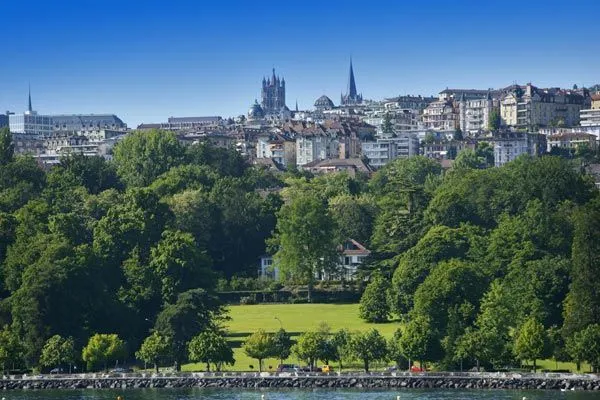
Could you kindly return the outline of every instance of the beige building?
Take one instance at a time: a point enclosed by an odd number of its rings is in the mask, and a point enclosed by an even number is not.
[[[454,106],[453,100],[449,99],[441,99],[430,103],[423,111],[422,120],[425,128],[440,131],[454,131],[458,126],[458,113]]]
[[[541,89],[528,84],[524,86],[514,85],[506,89],[501,101],[501,117],[503,125],[513,127],[526,129],[554,125],[574,126],[579,124],[580,110],[584,109],[587,101],[586,92],[578,90],[566,90],[558,88]]]
[[[564,133],[552,135],[548,135],[546,138],[547,142],[547,151],[550,152],[553,147],[560,148],[571,149],[575,149],[582,145],[586,146],[592,150],[596,150],[597,146],[597,141],[595,135],[584,133],[575,132],[571,133]]]

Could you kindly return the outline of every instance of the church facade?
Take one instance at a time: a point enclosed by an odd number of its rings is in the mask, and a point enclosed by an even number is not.
[[[262,85],[262,100],[261,104],[263,111],[267,114],[275,114],[280,113],[282,109],[286,108],[285,99],[285,79],[275,75],[275,69],[273,69],[271,78],[263,78]]]

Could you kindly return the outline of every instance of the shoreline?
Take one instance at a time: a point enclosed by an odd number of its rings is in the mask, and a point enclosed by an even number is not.
[[[425,375],[404,373],[392,374],[319,375],[271,374],[267,373],[241,374],[224,373],[220,374],[194,373],[187,375],[156,376],[141,374],[134,376],[113,376],[101,374],[89,374],[74,376],[42,376],[6,379],[0,379],[0,390],[41,390],[64,389],[123,389],[146,388],[192,388],[259,389],[267,388],[290,389],[407,389],[461,389],[570,390],[600,391],[600,378],[596,375],[563,375],[551,376],[540,374],[463,374],[442,373]]]

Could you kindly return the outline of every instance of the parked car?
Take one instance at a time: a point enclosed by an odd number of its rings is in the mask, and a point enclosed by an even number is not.
[[[129,368],[118,367],[109,371],[109,372],[114,373],[126,373],[133,372],[133,370]]]
[[[421,367],[419,367],[415,365],[413,365],[412,367],[411,365],[410,371],[413,372],[426,372],[426,369],[425,369]]]
[[[64,373],[64,372],[63,368],[52,368],[54,369],[50,370],[50,374],[60,374]]]
[[[299,366],[294,364],[280,364],[277,369],[277,372],[298,372],[301,370]]]
[[[329,365],[324,365],[321,367],[321,371],[325,373],[329,373],[334,371],[333,367]]]

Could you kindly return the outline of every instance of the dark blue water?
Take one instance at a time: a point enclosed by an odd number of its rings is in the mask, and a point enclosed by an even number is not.
[[[260,400],[263,394],[265,400],[396,400],[398,395],[403,400],[522,400],[524,396],[529,400],[548,400],[552,399],[577,400],[600,400],[600,393],[586,392],[532,391],[498,390],[472,390],[468,391],[452,390],[408,390],[386,391],[344,390],[252,390],[218,389],[214,390],[202,389],[134,389],[130,390],[93,390],[7,391],[0,393],[0,399],[11,400],[116,400],[118,396],[122,396],[124,400],[190,400],[194,399],[215,400]]]

